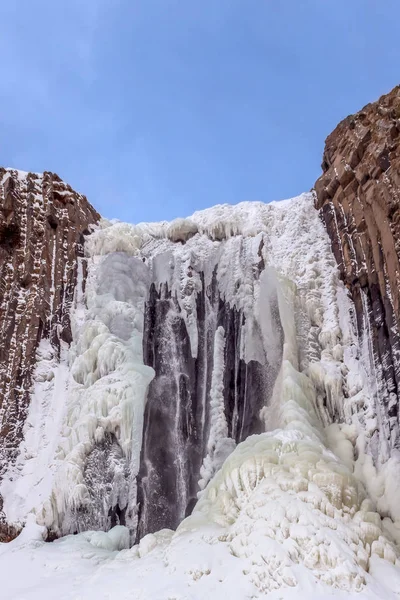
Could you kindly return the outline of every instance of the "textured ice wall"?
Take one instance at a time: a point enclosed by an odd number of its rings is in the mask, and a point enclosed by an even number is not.
[[[351,594],[367,588],[385,597],[391,597],[391,590],[399,589],[400,579],[399,529],[392,520],[379,514],[373,501],[367,497],[365,488],[353,473],[353,447],[343,428],[338,456],[326,447],[329,438],[319,415],[314,371],[300,372],[298,340],[295,319],[298,314],[299,295],[292,283],[282,280],[279,290],[279,310],[284,331],[284,351],[281,372],[276,382],[272,404],[265,412],[276,429],[249,437],[237,447],[207,486],[191,516],[182,522],[173,538],[172,546],[195,541],[199,536],[209,545],[212,554],[215,546],[225,546],[238,561],[243,586],[250,582],[258,595],[297,588],[299,592],[309,585],[323,594],[331,593],[332,588]],[[327,353],[338,332],[328,330],[336,324],[321,313]],[[139,555],[147,548],[154,550],[162,540],[150,535],[141,540]],[[203,568],[199,576],[211,575],[212,567]],[[328,430],[333,439],[339,433]],[[169,556],[168,547],[163,554]],[[313,307],[321,307],[317,301]]]
[[[153,376],[153,370],[143,364],[142,342],[144,305],[149,285],[149,270],[141,260],[123,252],[116,252],[102,256],[96,254],[96,247],[101,248],[101,229],[95,239],[97,246],[88,247],[88,276],[84,282],[81,262],[72,321],[74,341],[61,367],[51,363],[52,371],[47,366],[51,357],[41,351],[35,375],[35,392],[27,421],[25,438],[16,468],[3,483],[6,515],[14,522],[24,523],[27,513],[34,510],[38,522],[56,534],[93,529],[106,529],[121,523],[135,527],[135,503],[128,504],[130,497],[136,498],[135,479],[139,466],[146,389]],[[59,373],[63,373],[62,386],[58,385]],[[56,418],[52,415],[58,405]]]
[[[208,449],[209,435],[213,436],[210,420],[211,379],[218,377],[214,357],[201,358],[204,336],[199,325],[203,308],[212,305],[206,320],[211,339],[206,343],[213,345],[217,328],[223,326],[225,341],[224,371],[230,368],[226,363],[235,352],[235,340],[218,319],[218,310],[212,290],[216,290],[221,300],[243,320],[239,338],[239,354],[246,364],[272,364],[279,368],[282,353],[279,329],[270,326],[276,321],[275,280],[284,277],[296,287],[294,310],[299,369],[309,377],[314,385],[317,414],[323,425],[329,428],[328,440],[350,465],[356,451],[359,457],[357,468],[365,483],[369,484],[368,469],[369,459],[365,454],[372,425],[368,417],[370,392],[367,373],[371,367],[369,357],[358,345],[352,306],[342,283],[338,280],[337,269],[328,238],[313,206],[313,196],[307,194],[291,201],[267,205],[260,203],[245,203],[234,206],[223,205],[195,214],[189,219],[166,224],[141,224],[132,228],[130,237],[141,240],[139,252],[149,266],[155,291],[165,311],[180,323],[178,339],[183,340],[182,319],[190,344],[191,358],[187,348],[181,349],[184,362],[198,361],[186,372],[182,365],[167,359],[171,376],[161,369],[160,387],[168,379],[178,379],[183,372],[190,382],[200,370],[199,360],[208,365],[203,377],[202,413],[206,433],[195,443],[197,448],[204,446],[200,478],[200,489],[220,464],[219,458],[212,466]],[[159,481],[158,499],[166,491],[160,519],[154,521],[153,527],[171,526],[182,517],[193,491],[184,486],[176,501],[159,472],[164,471],[163,461],[149,455],[145,448],[140,479],[154,492]],[[164,422],[168,424],[163,435],[169,436],[174,427],[166,417],[168,410],[157,413],[157,408],[165,405],[156,375],[150,394],[150,405],[157,407],[149,412],[145,428],[145,445],[154,450]],[[232,441],[224,445],[224,455],[251,432],[248,428],[243,438],[232,433],[237,417],[227,409],[226,389],[230,387],[224,377],[224,413],[228,428],[227,439],[221,427],[221,445],[224,438]],[[394,514],[395,502],[390,503],[389,483],[382,476],[379,485],[370,490],[370,494],[387,513]],[[275,376],[249,397],[256,396],[255,413],[269,402]],[[185,462],[180,451],[178,463],[195,472],[200,458],[189,451]],[[107,232],[110,246],[119,238],[121,225],[112,225]],[[179,516],[175,521],[167,516],[168,504],[179,507]],[[274,413],[268,406],[262,413],[269,428],[273,423]],[[172,350],[170,334],[167,338],[165,354],[179,354],[179,344]],[[147,501],[140,497],[144,512],[148,506],[155,510],[156,498]],[[160,444],[161,460],[167,450],[168,444]],[[193,441],[198,429],[197,424],[189,430]],[[170,408],[176,416],[182,410],[182,401],[178,412],[174,403]],[[189,482],[191,475],[187,471],[179,480]],[[183,448],[177,437],[170,447]],[[167,465],[173,464],[175,459],[167,457]],[[183,425],[177,419],[176,432]],[[172,390],[170,396],[180,395]]]
[[[187,221],[173,223],[170,228],[151,226],[152,237],[145,236],[140,252],[152,274],[152,284],[146,309],[144,347],[144,361],[155,369],[155,377],[149,387],[145,416],[144,438],[138,483],[139,519],[139,537],[165,527],[175,528],[192,509],[200,492],[235,446],[249,435],[264,430],[260,410],[268,404],[282,358],[282,330],[276,306],[276,279],[272,269],[262,286],[260,278],[265,266],[263,255],[263,234],[251,235],[229,224],[233,215],[227,214],[225,226],[221,222],[221,214],[212,224],[219,223],[218,228],[189,228]],[[265,229],[273,222],[274,216],[269,207]],[[255,214],[265,206],[259,203],[254,209]],[[262,304],[263,310],[257,311],[257,304]]]
[[[57,459],[64,461],[57,473],[54,489],[55,501],[52,506],[62,530],[67,531],[94,528],[106,529],[115,524],[128,522],[130,525],[135,515],[129,512],[129,497],[135,494],[135,477],[137,473],[143,426],[143,417],[146,389],[153,375],[152,369],[143,365],[142,344],[144,306],[149,283],[149,273],[142,261],[123,252],[114,252],[97,262],[95,254],[89,262],[89,276],[85,293],[87,306],[84,322],[74,334],[76,341],[72,349],[74,357],[71,367],[72,380],[70,385],[67,417]]]
[[[168,317],[179,317],[179,338],[187,345],[180,348],[182,363],[192,368],[197,360],[210,361],[199,383],[199,418],[204,424],[199,445],[186,411],[166,399],[167,411],[176,417],[172,428],[167,421],[147,419],[149,424],[158,422],[158,443],[161,453],[164,436],[185,431],[184,444],[171,462],[183,483],[188,472],[197,489],[182,497],[182,511],[211,478],[227,454],[252,431],[253,421],[243,426],[246,413],[269,431],[282,425],[278,390],[287,365],[275,380],[283,357],[312,385],[312,399],[318,439],[325,427],[326,442],[351,470],[356,456],[356,474],[364,481],[374,504],[385,515],[398,516],[397,464],[395,455],[377,473],[365,451],[374,425],[369,413],[368,353],[358,346],[352,306],[338,275],[328,238],[313,206],[313,195],[307,194],[293,200],[276,204],[246,203],[235,206],[220,206],[171,223],[131,225],[105,222],[86,241],[88,277],[81,277],[73,316],[74,342],[69,360],[70,373],[63,387],[63,408],[55,416],[45,408],[53,404],[38,392],[39,418],[51,440],[43,447],[26,434],[17,470],[9,475],[5,498],[9,518],[23,523],[29,510],[35,510],[39,520],[57,533],[126,523],[134,529],[136,518],[136,486],[146,389],[154,373],[143,364],[142,344],[144,307],[151,294],[168,308]],[[226,374],[233,371],[235,383],[240,360],[246,381],[255,381],[253,365],[273,366],[272,384],[247,395],[246,408],[238,404],[236,390],[229,397]],[[170,358],[172,337],[164,340],[170,351],[166,365],[177,382],[192,381],[190,369],[183,380]],[[181,449],[195,446],[199,477],[190,465]],[[238,363],[231,361],[230,326],[236,333]],[[309,416],[303,421],[293,418],[300,432],[309,434]],[[292,289],[294,297],[290,305],[279,300],[280,293]],[[209,310],[199,337],[200,312],[208,302]],[[221,300],[225,305],[224,323],[216,318]],[[152,406],[158,410],[161,396],[155,387]],[[49,382],[46,393],[48,399],[58,387]],[[38,381],[47,366],[42,360],[38,365]],[[202,356],[209,340],[212,346],[211,357]],[[222,415],[221,389],[224,395],[224,412],[228,435]],[[31,473],[47,472],[42,481]],[[282,324],[285,328],[285,345],[282,349]],[[206,406],[214,421],[206,420]],[[206,293],[217,289],[219,298]],[[34,413],[27,422],[38,423]],[[154,347],[160,348],[160,340],[153,340]],[[54,365],[49,370],[54,374],[58,367]],[[225,380],[221,388],[221,371]],[[157,438],[144,436],[150,442]]]

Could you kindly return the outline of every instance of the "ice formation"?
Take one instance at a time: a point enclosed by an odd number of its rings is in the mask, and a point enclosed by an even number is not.
[[[128,567],[132,574],[117,588],[122,595],[127,584],[134,597],[153,598],[254,597],[258,596],[323,598],[334,590],[337,597],[398,598],[400,591],[400,533],[398,457],[389,447],[375,466],[368,452],[368,441],[374,426],[369,349],[358,346],[352,304],[339,277],[329,241],[309,193],[289,201],[269,204],[255,203],[219,206],[170,223],[132,225],[104,221],[88,238],[72,317],[74,341],[68,354],[56,365],[49,348],[40,348],[35,391],[19,459],[2,484],[6,512],[11,521],[24,523],[29,512],[55,533],[102,529],[110,532],[88,532],[54,542],[54,553],[60,557],[67,550],[87,557],[89,573],[96,573],[100,597],[107,597],[106,576]],[[44,543],[28,541],[21,552],[47,557]],[[47,443],[43,448],[34,437],[39,423]],[[129,532],[132,540],[137,526],[139,544],[127,550]],[[36,598],[23,589],[24,598]]]
[[[135,521],[134,506],[127,512],[129,494],[135,495],[135,478],[137,474],[141,443],[145,397],[147,386],[153,375],[152,369],[143,364],[142,349],[143,313],[148,284],[148,269],[142,261],[126,253],[116,252],[103,257],[92,256],[83,296],[82,262],[72,318],[74,342],[67,358],[59,365],[51,361],[51,345],[39,349],[34,393],[25,429],[25,437],[18,461],[3,481],[4,508],[12,523],[23,522],[30,511],[35,511],[39,523],[58,533],[84,530],[92,527],[108,529],[113,523]]]
[[[282,307],[285,339],[282,367],[273,398],[274,420],[281,428],[247,438],[226,461],[206,489],[192,515],[179,526],[178,532],[196,528],[213,521],[227,530],[222,539],[228,543],[233,555],[250,560],[246,573],[259,591],[264,592],[297,585],[296,566],[301,565],[310,571],[316,579],[332,587],[347,591],[360,590],[366,585],[371,556],[377,555],[400,568],[399,549],[396,544],[394,523],[390,519],[382,520],[372,501],[366,497],[364,488],[353,474],[352,469],[325,447],[326,438],[317,413],[316,391],[311,378],[299,371],[294,311],[294,293],[290,286],[285,286],[279,301],[288,305]]]

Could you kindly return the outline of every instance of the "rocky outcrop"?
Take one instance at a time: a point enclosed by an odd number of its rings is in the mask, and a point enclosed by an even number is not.
[[[46,172],[42,175],[0,168],[0,327],[1,335],[0,358],[0,479],[2,469],[14,461],[21,438],[30,398],[32,382],[31,378],[36,359],[36,350],[41,339],[47,338],[58,353],[61,342],[70,343],[71,337],[69,314],[77,277],[77,257],[82,255],[83,234],[100,218],[84,196],[76,192],[55,174]]]
[[[375,399],[376,426],[368,442],[372,455],[377,459],[379,450],[386,449],[381,460],[390,455],[393,449],[400,446],[399,431],[400,351],[399,323],[400,319],[400,85],[388,94],[341,122],[326,140],[322,166],[323,174],[315,184],[317,206],[321,213],[332,242],[332,246],[342,278],[349,290],[355,304],[361,346],[370,356],[370,390]]]

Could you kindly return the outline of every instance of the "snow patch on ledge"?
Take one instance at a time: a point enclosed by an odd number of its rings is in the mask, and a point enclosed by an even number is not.
[[[92,235],[88,238],[85,246],[89,255],[100,254],[123,251],[133,255],[138,254],[142,246],[153,239],[162,239],[169,240],[174,243],[180,242],[185,243],[193,237],[204,235],[214,241],[222,241],[234,236],[254,237],[263,232],[269,233],[272,221],[278,216],[279,220],[298,203],[312,202],[312,194],[307,193],[288,200],[266,204],[261,202],[244,202],[234,205],[224,204],[196,212],[190,218],[178,218],[170,222],[165,221],[147,223],[131,224],[113,220],[102,219]]]

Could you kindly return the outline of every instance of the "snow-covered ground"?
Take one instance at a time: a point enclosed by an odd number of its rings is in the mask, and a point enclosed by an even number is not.
[[[25,540],[20,538],[6,546],[0,546],[0,573],[2,580],[1,599],[6,600],[201,600],[205,598],[216,600],[243,600],[253,598],[312,600],[340,599],[367,600],[394,600],[399,597],[400,583],[399,570],[389,562],[375,555],[369,561],[369,572],[364,575],[366,583],[350,592],[346,587],[346,568],[343,569],[343,589],[328,585],[301,564],[282,559],[279,543],[270,538],[266,529],[268,522],[263,520],[264,529],[258,527],[248,536],[244,531],[239,551],[229,540],[225,529],[217,525],[204,526],[193,531],[185,531],[171,536],[171,532],[160,532],[155,539],[143,540],[141,546],[120,551],[107,549],[98,546],[99,541],[84,534],[63,538],[51,544],[40,541],[40,532],[36,525],[27,528]],[[271,519],[281,519],[279,502],[275,502],[276,511],[269,514]],[[287,546],[291,545],[294,556],[297,542],[287,539]],[[301,537],[301,525],[298,525],[298,537]],[[347,545],[343,542],[338,551]]]
[[[349,299],[338,277],[329,241],[313,205],[312,195],[306,194],[290,201],[268,205],[256,203],[217,207],[171,223],[131,225],[106,222],[88,238],[87,251],[91,261],[85,299],[76,299],[74,341],[70,358],[72,378],[65,393],[65,364],[52,384],[44,384],[45,399],[36,398],[42,387],[35,388],[35,408],[29,420],[18,466],[3,483],[6,512],[29,522],[21,535],[11,543],[0,545],[1,598],[5,600],[76,600],[113,599],[162,600],[271,598],[278,599],[366,598],[400,599],[400,502],[398,464],[395,454],[377,473],[365,451],[365,414],[373,409],[367,374],[370,357],[359,348]],[[83,502],[86,494],[82,481],[85,459],[97,439],[111,431],[137,470],[145,390],[152,373],[142,363],[140,348],[143,309],[148,275],[154,281],[168,281],[184,311],[194,357],[197,353],[194,294],[187,295],[188,268],[194,291],[198,283],[192,264],[208,278],[218,264],[218,284],[227,301],[245,312],[248,327],[256,321],[265,355],[273,356],[274,344],[268,315],[263,309],[273,282],[284,336],[282,364],[270,404],[262,410],[266,433],[252,436],[234,448],[216,474],[215,450],[229,443],[221,405],[224,335],[223,327],[216,330],[212,392],[212,433],[202,473],[202,490],[193,513],[175,531],[165,530],[144,537],[138,546],[129,547],[129,531],[121,526],[106,532],[85,532],[50,543],[42,542],[43,526],[61,522],[70,507]],[[42,424],[47,440],[45,452],[29,428],[48,419],[54,424],[53,440],[48,425]],[[33,470],[35,464],[48,466],[45,499],[31,490],[41,484]],[[260,350],[249,333],[242,355],[253,357]],[[57,404],[48,407],[61,384],[66,403],[64,415]],[[259,279],[252,276],[255,256],[267,266]],[[169,275],[172,256],[179,267]],[[51,355],[44,358],[53,370]],[[341,424],[331,423],[334,414]]]

